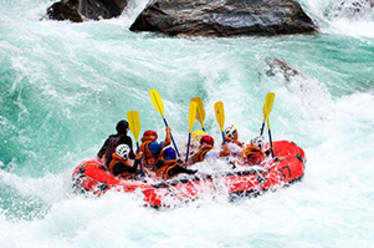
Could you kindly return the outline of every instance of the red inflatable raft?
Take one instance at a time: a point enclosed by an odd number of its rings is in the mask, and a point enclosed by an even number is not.
[[[165,181],[161,181],[154,183],[150,183],[145,180],[121,180],[112,176],[105,171],[99,168],[100,164],[97,160],[86,161],[76,167],[73,173],[73,186],[83,192],[91,192],[94,194],[101,195],[111,189],[115,189],[126,193],[141,192],[144,196],[145,204],[155,207],[176,205],[194,200],[206,192],[216,192],[224,187],[226,192],[233,196],[238,196],[257,195],[269,189],[274,189],[291,183],[302,178],[304,171],[305,155],[302,149],[292,142],[284,141],[278,141],[273,143],[274,153],[276,157],[284,157],[285,159],[279,162],[276,162],[267,169],[259,166],[238,168],[228,171],[210,175],[191,176],[180,179],[176,178]]]

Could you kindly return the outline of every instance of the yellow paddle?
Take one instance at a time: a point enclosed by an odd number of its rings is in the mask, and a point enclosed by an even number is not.
[[[127,112],[127,117],[129,124],[129,128],[134,136],[137,143],[139,139],[139,136],[141,128],[139,112],[138,112],[134,110],[132,111]]]
[[[199,97],[195,97],[191,99],[193,100],[192,101],[196,102],[197,106],[196,118],[200,123],[203,131],[205,132],[204,124],[205,116],[205,111],[203,103],[201,98]]]
[[[132,111],[128,111],[127,113],[127,117],[129,124],[129,128],[136,140],[137,152],[139,152],[139,135],[141,128],[141,126],[139,112],[138,112],[134,110]],[[140,161],[140,166],[141,176],[144,176],[144,173],[142,164]]]
[[[273,101],[274,103],[275,94],[271,92],[268,92],[266,96],[263,108],[263,115],[264,117],[261,129],[261,131],[260,135],[262,135],[264,130],[266,120],[267,120],[270,113],[272,109]]]
[[[152,103],[155,109],[161,114],[162,118],[165,118],[164,113],[164,107],[163,102],[157,90],[155,89],[153,89],[149,91],[149,94],[152,101]],[[168,126],[167,124],[166,122],[166,126]]]
[[[198,108],[196,103],[193,99],[190,101],[189,110],[188,120],[189,124],[189,131],[188,140],[186,156],[185,161],[187,164],[188,160],[189,152],[191,137],[192,130],[194,123],[196,119],[197,113],[197,108]]]
[[[264,118],[262,126],[260,135],[262,136],[264,130],[265,124],[265,120],[267,123],[268,133],[269,137],[269,141],[270,141],[272,157],[274,157],[273,147],[272,140],[270,125],[269,116],[270,112],[271,112],[275,96],[275,94],[271,92],[269,92],[266,96],[263,108],[263,112]]]
[[[155,89],[153,89],[149,91],[149,94],[152,101],[154,107],[161,115],[163,119],[164,123],[166,127],[169,126],[165,117],[164,112],[164,105],[162,100],[157,90]],[[179,152],[171,132],[170,133],[171,139],[179,159],[180,155]]]
[[[214,106],[216,119],[218,124],[220,127],[222,135],[223,140],[223,144],[225,144],[225,140],[224,133],[223,129],[224,129],[225,116],[224,109],[224,105],[222,101],[217,101]]]

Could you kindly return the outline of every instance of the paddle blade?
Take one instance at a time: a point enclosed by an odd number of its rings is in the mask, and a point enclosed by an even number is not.
[[[195,101],[191,100],[190,102],[189,109],[189,115],[188,119],[189,123],[189,133],[193,132],[192,131],[193,126],[196,119],[197,109],[197,105]]]
[[[272,109],[273,104],[275,96],[276,95],[272,92],[269,92],[266,96],[263,108],[264,121],[266,120]]]
[[[154,108],[160,113],[163,118],[164,116],[164,106],[161,98],[157,90],[155,89],[153,89],[149,91],[149,94],[153,104]]]
[[[206,115],[205,112],[204,106],[201,98],[199,97],[195,97],[191,99],[197,104],[196,120],[197,119],[200,123],[202,128],[204,128],[204,124],[205,116]]]
[[[225,119],[224,106],[222,101],[218,101],[220,102],[216,102],[214,106],[216,118],[217,122],[219,125],[221,129],[222,132],[223,130]]]
[[[129,125],[129,128],[133,135],[134,135],[136,142],[138,142],[138,139],[141,128],[139,112],[138,112],[134,110],[132,111],[127,112],[127,117]]]

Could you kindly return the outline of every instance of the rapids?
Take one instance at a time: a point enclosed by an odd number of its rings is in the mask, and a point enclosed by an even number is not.
[[[0,247],[273,247],[373,247],[374,213],[373,149],[374,145],[374,23],[373,10],[367,9],[354,17],[344,12],[336,13],[339,1],[327,0],[299,0],[304,9],[320,27],[320,34],[271,37],[209,38],[172,38],[150,33],[132,33],[127,29],[146,4],[146,0],[134,0],[120,18],[95,22],[91,21],[79,24],[44,20],[45,10],[54,1],[44,0],[1,0],[0,14]],[[246,141],[258,134],[262,121],[262,104],[267,92],[273,91],[276,95],[270,119],[273,140],[292,140],[304,149],[308,160],[303,180],[289,187],[257,197],[232,203],[227,200],[227,195],[211,196],[178,208],[157,210],[143,207],[139,197],[112,192],[98,199],[73,194],[71,188],[71,172],[80,161],[94,157],[106,137],[114,132],[115,124],[130,110],[139,110],[143,129],[157,129],[163,138],[164,128],[162,120],[151,104],[147,91],[153,88],[157,89],[164,101],[167,118],[180,149],[184,146],[188,131],[187,121],[189,100],[196,96],[202,97],[207,111],[206,128],[218,141],[220,137],[213,111],[213,104],[220,99],[225,103],[226,124],[236,124],[241,140]],[[293,76],[286,76],[281,68],[267,62],[269,57],[279,58],[299,72]]]

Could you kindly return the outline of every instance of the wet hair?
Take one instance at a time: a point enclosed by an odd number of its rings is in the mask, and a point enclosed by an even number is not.
[[[128,128],[129,126],[127,121],[126,120],[122,120],[118,122],[116,128],[116,129],[119,135],[120,134],[127,134]]]

